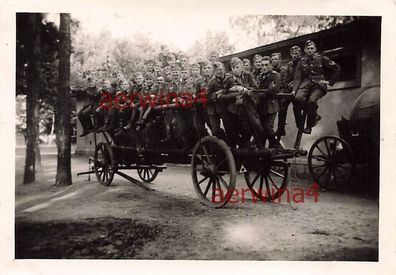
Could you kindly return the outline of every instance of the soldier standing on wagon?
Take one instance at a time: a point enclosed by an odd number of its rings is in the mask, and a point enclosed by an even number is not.
[[[301,129],[304,127],[304,123],[302,115],[302,110],[305,108],[307,115],[307,125],[303,133],[310,134],[313,128],[321,118],[317,113],[318,106],[317,101],[327,93],[327,87],[328,85],[332,86],[338,78],[341,70],[340,66],[327,57],[316,52],[317,50],[315,43],[309,39],[305,44],[305,50],[306,56],[298,63],[293,83],[293,93],[295,94],[295,98],[294,102],[296,110],[296,121],[298,121],[298,128]]]
[[[254,69],[253,69],[252,73],[256,81],[257,81],[259,76],[261,73],[261,64],[262,56],[258,54],[255,54],[253,58],[253,65]]]
[[[245,71],[250,72],[251,72],[251,63],[249,59],[245,59],[241,60],[243,61],[243,66]]]
[[[217,138],[225,139],[224,131],[220,127],[220,119],[225,117],[227,112],[225,103],[217,100],[218,97],[228,88],[230,88],[230,84],[231,78],[226,76],[224,64],[220,62],[214,62],[215,72],[213,77],[209,80],[207,91],[208,89],[208,103],[206,111],[208,116],[209,126],[213,135],[219,137]],[[235,136],[230,136],[231,140],[230,146],[234,146],[237,144],[237,140]],[[213,63],[209,62],[205,66],[204,71],[209,69],[213,70]],[[226,122],[227,126],[228,121],[226,117]],[[227,127],[224,125],[225,129]]]
[[[280,74],[272,69],[271,60],[269,56],[264,56],[261,62],[262,68],[262,72],[259,77],[258,81],[259,89],[258,95],[259,99],[257,108],[259,113],[260,117],[261,124],[263,128],[265,137],[269,140],[269,147],[277,148],[279,145],[275,138],[273,127],[276,115],[279,110],[279,106],[278,101],[270,97],[278,93],[281,85],[281,79]]]
[[[254,79],[253,75],[243,70],[243,64],[240,59],[235,57],[231,59],[232,75],[227,77],[223,90],[217,96],[219,102],[215,105],[223,106],[227,107],[225,111],[221,112],[220,116],[221,116],[227,137],[228,144],[232,147],[239,145],[239,147],[250,147],[250,139],[252,134],[255,136],[257,145],[262,146],[263,132],[253,100],[249,95],[258,88],[256,81]]]
[[[290,49],[290,55],[293,59],[287,64],[285,76],[284,74],[283,78],[281,73],[281,92],[286,93],[291,93],[293,86],[293,81],[297,65],[301,58],[301,51],[300,47],[296,46],[292,46]],[[288,107],[293,100],[287,98],[279,100],[279,105],[280,109],[278,115],[278,127],[275,133],[278,137],[286,135],[285,130],[287,115]]]

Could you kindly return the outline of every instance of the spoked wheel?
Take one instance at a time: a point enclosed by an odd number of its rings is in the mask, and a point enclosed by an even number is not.
[[[318,139],[311,147],[308,156],[308,164],[310,173],[314,181],[324,188],[329,189],[336,189],[342,185],[351,181],[351,178],[355,170],[355,164],[353,152],[351,148],[344,139],[335,136],[325,136]]]
[[[224,141],[212,136],[206,136],[199,141],[194,148],[192,154],[191,166],[192,168],[192,176],[194,188],[198,196],[206,205],[217,208],[224,206],[231,198],[235,188],[236,180],[236,171],[234,158],[230,149]]]
[[[115,161],[112,149],[108,143],[100,142],[97,146],[95,150],[94,159],[94,169],[96,177],[99,183],[107,186],[110,185],[113,179],[115,171],[114,166],[115,168]]]
[[[137,171],[139,175],[140,179],[147,183],[150,183],[155,180],[155,179],[159,173],[159,170],[158,170],[154,168],[143,168],[141,169],[137,169]]]
[[[289,177],[288,172],[289,166],[287,162],[277,161],[270,161],[269,163],[265,163],[261,168],[254,171],[249,171],[244,174],[247,185],[251,192],[254,200],[260,199],[259,200],[271,202],[279,198],[286,190],[289,181]]]

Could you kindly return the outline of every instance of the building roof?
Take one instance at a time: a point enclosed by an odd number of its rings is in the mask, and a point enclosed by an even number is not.
[[[381,32],[381,17],[378,16],[374,17],[362,17],[348,24],[343,25],[339,25],[335,27],[317,32],[296,37],[265,45],[229,55],[221,57],[220,60],[228,65],[231,58],[236,56],[240,58],[245,58],[252,59],[255,54],[269,55],[273,52],[281,52],[283,56],[286,60],[289,56],[289,48],[298,44],[303,50],[305,41],[312,40],[316,43],[319,51],[323,52],[342,47],[360,47],[367,44],[380,46]]]

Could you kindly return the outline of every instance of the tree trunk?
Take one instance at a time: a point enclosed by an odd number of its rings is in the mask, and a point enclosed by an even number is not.
[[[70,56],[71,50],[70,27],[70,14],[62,13],[60,15],[59,66],[59,77],[58,96],[56,104],[56,117],[57,121],[56,125],[57,127],[56,138],[58,151],[57,166],[56,185],[72,185],[71,166],[71,106],[70,83]]]
[[[29,25],[31,28],[30,60],[29,61],[27,71],[28,69],[26,108],[26,121],[27,125],[26,134],[26,144],[27,142],[26,152],[24,178],[23,184],[35,182],[36,167],[41,165],[40,161],[39,138],[39,122],[40,118],[39,111],[39,100],[40,78],[39,63],[40,41],[40,36],[41,14],[33,13],[29,15]]]

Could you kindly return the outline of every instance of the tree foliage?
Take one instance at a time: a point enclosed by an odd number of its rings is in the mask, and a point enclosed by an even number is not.
[[[346,24],[358,18],[353,16],[297,16],[275,15],[248,15],[244,16],[235,16],[230,18],[229,22],[233,30],[247,38],[243,41],[245,49],[255,47],[306,34],[330,28],[340,24]]]

